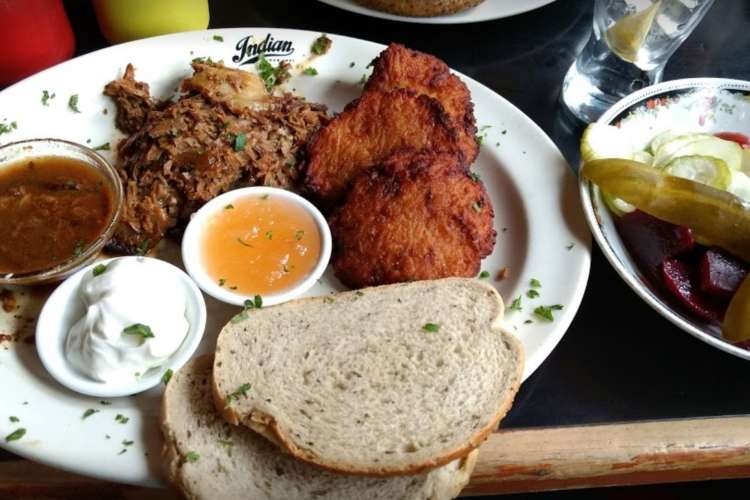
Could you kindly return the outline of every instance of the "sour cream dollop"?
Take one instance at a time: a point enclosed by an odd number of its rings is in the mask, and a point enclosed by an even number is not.
[[[85,314],[71,329],[66,339],[65,352],[66,359],[78,370],[96,381],[109,382],[133,380],[150,369],[161,365],[178,350],[185,338],[190,326],[186,316],[187,301],[184,289],[175,276],[149,258],[131,258],[114,259],[105,264],[99,264],[81,280],[79,293],[85,307]]]

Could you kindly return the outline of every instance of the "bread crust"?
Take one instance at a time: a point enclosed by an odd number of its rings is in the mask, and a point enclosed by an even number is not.
[[[502,403],[487,425],[475,433],[466,443],[430,460],[410,466],[373,467],[361,468],[334,461],[325,461],[296,444],[281,427],[273,416],[255,409],[245,418],[230,406],[226,406],[214,375],[212,382],[214,400],[220,413],[229,423],[246,425],[283,448],[296,458],[305,462],[336,473],[376,477],[384,477],[406,475],[413,475],[429,471],[457,459],[463,458],[479,447],[498,426],[500,421],[510,410],[521,383],[524,367],[524,351],[522,343],[511,333],[499,326],[502,316],[502,300],[494,287],[484,283],[478,283],[496,296],[501,305],[500,312],[492,324],[492,330],[503,337],[512,352],[516,353],[517,360],[513,380],[507,392],[508,397]],[[304,303],[322,302],[325,297],[310,297],[299,300]],[[409,287],[410,282],[386,286],[395,287]],[[342,293],[342,295],[358,293],[354,291]],[[445,280],[452,280],[457,278],[449,278]]]

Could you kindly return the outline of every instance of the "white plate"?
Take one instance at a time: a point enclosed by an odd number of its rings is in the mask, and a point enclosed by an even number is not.
[[[538,126],[510,103],[476,81],[463,77],[472,92],[478,123],[486,137],[474,169],[482,176],[494,205],[498,235],[495,250],[482,264],[507,302],[527,291],[532,277],[542,281],[541,296],[534,300],[523,297],[523,312],[508,312],[505,318],[524,344],[527,357],[525,378],[539,366],[562,337],[578,309],[586,285],[590,263],[590,235],[583,217],[574,175],[557,148]],[[64,389],[47,375],[31,345],[21,342],[0,345],[0,380],[5,381],[0,396],[0,445],[19,455],[68,470],[114,481],[146,485],[160,485],[160,441],[158,423],[161,386],[135,397],[114,399],[109,406]],[[204,55],[231,65],[238,41],[250,35],[292,42],[284,48],[293,61],[304,61],[318,33],[266,28],[238,28],[177,34],[133,42],[93,52],[40,73],[0,93],[0,120],[17,121],[17,130],[0,137],[0,141],[52,136],[95,145],[115,140],[113,103],[101,94],[104,84],[121,75],[128,61],[136,66],[136,78],[149,83],[153,96],[170,97],[180,80],[190,74],[189,60]],[[334,35],[330,53],[313,61],[320,75],[295,77],[287,87],[336,111],[361,93],[360,80],[369,62],[385,47],[379,44]],[[0,331],[32,325],[47,290],[22,290],[21,309],[6,314],[0,308]],[[208,319],[204,339],[197,352],[211,352],[219,329],[238,309],[207,298]],[[564,310],[555,312],[555,321],[527,323],[535,306],[562,303]],[[341,287],[329,273],[305,295],[319,295]],[[178,244],[172,241],[160,247],[160,256],[180,265]],[[20,425],[27,429],[24,439],[7,443],[2,438]],[[68,109],[67,102],[71,94],[78,94],[80,115]],[[57,95],[46,108],[40,101],[43,89]],[[504,265],[511,269],[508,280],[493,280]],[[85,420],[81,418],[87,407],[101,410]],[[119,413],[130,419],[126,425],[114,420]],[[8,416],[20,417],[20,424],[10,424]],[[223,43],[212,39],[215,34],[223,37]],[[123,447],[123,440],[135,442]]]
[[[411,17],[392,14],[365,7],[352,0],[318,0],[324,3],[341,9],[360,14],[389,20],[425,24],[458,24],[479,22],[503,18],[512,16],[536,9],[553,2],[555,0],[487,0],[473,8],[455,14],[429,17]]]

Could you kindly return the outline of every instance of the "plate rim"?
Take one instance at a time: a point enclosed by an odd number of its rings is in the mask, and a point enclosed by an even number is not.
[[[491,14],[483,16],[470,17],[462,19],[454,17],[462,12],[447,15],[423,17],[413,17],[398,15],[380,11],[359,5],[354,5],[351,0],[318,0],[321,2],[330,6],[353,13],[376,18],[392,21],[419,24],[452,25],[450,24],[469,24],[489,21],[511,17],[535,10],[554,2],[556,0],[535,0],[532,7],[527,7],[528,1],[520,2],[515,2],[511,8],[506,12],[501,14]]]
[[[655,311],[674,325],[696,338],[722,351],[739,358],[750,361],[750,350],[739,348],[700,329],[684,318],[661,300],[633,273],[629,272],[625,265],[615,253],[602,229],[594,202],[593,190],[599,190],[593,183],[579,175],[579,191],[587,224],[600,249],[616,272],[631,289]],[[639,104],[651,97],[667,92],[689,89],[697,89],[740,90],[750,92],[750,81],[727,78],[700,77],[672,80],[652,85],[631,94],[618,101],[599,118],[595,123],[607,125],[634,105]]]

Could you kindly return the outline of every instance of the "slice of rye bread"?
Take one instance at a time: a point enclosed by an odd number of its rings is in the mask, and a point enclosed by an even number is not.
[[[433,500],[454,498],[467,483],[474,466],[478,451],[425,474],[390,478],[373,478],[335,474],[304,463],[285,453],[250,429],[230,425],[220,417],[213,404],[210,393],[213,356],[204,356],[191,361],[174,374],[167,386],[163,400],[162,413],[162,428],[165,440],[164,453],[167,475],[170,482],[185,498],[213,500],[246,498],[287,500],[322,499],[383,499]]]
[[[476,6],[485,0],[356,0],[358,3],[374,9],[400,15],[415,17],[426,17],[453,14]]]
[[[370,288],[331,296],[303,299],[264,309],[247,311],[234,318],[219,334],[214,368],[213,391],[216,405],[229,423],[241,423],[260,432],[302,460],[342,473],[382,476],[418,473],[447,463],[475,449],[497,425],[509,409],[522,377],[523,354],[521,342],[497,326],[503,314],[503,303],[495,288],[473,279],[449,278]]]

